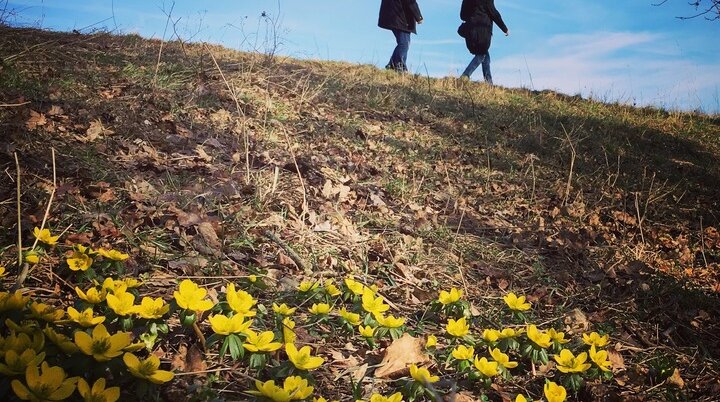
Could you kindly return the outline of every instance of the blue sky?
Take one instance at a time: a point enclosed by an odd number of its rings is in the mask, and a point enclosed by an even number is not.
[[[491,50],[494,82],[502,86],[557,90],[571,95],[580,94],[603,100],[688,110],[700,109],[712,113],[720,112],[720,39],[720,22],[702,19],[680,20],[675,17],[691,15],[694,11],[687,0],[670,0],[662,7],[652,6],[659,0],[496,0],[496,4],[512,34],[506,38],[497,29]],[[177,0],[173,12],[180,36],[198,41],[208,41],[243,50],[267,50],[265,27],[259,15],[264,11],[278,21],[280,39],[279,54],[302,58],[341,60],[385,66],[394,46],[393,34],[377,27],[379,0],[219,0],[209,2]],[[147,37],[162,38],[171,0],[9,0],[9,8],[19,11],[14,24],[61,30],[81,29],[100,22],[91,28],[105,27],[127,33],[138,33]],[[459,75],[471,57],[457,33],[461,0],[418,0],[426,20],[412,39],[409,62],[412,71],[433,76]],[[481,79],[479,70],[473,78]]]

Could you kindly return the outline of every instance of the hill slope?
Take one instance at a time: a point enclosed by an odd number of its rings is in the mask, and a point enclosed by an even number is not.
[[[409,317],[415,337],[442,330],[442,324],[423,321],[425,305],[442,289],[458,287],[473,306],[472,317],[477,328],[502,326],[506,317],[497,300],[508,291],[526,294],[534,305],[532,320],[577,335],[590,327],[610,334],[625,364],[616,363],[614,380],[586,385],[577,397],[588,401],[609,395],[616,399],[653,400],[672,393],[694,400],[712,400],[719,390],[720,235],[718,230],[720,122],[714,117],[604,104],[549,92],[535,92],[380,71],[371,66],[274,58],[197,44],[163,43],[134,36],[80,35],[0,27],[0,117],[2,136],[0,143],[0,245],[0,266],[13,267],[16,239],[14,152],[22,168],[22,210],[28,245],[32,226],[40,226],[53,182],[51,148],[55,148],[57,184],[48,223],[56,233],[69,228],[63,243],[113,247],[129,252],[128,270],[141,277],[152,294],[170,299],[175,278],[192,278],[221,294],[225,280],[246,280],[251,273],[262,276],[270,287],[257,296],[267,307],[286,296],[303,279],[336,278],[338,284],[348,274],[377,285],[397,314]],[[32,271],[24,285],[36,295],[67,303],[77,278],[55,257]],[[328,361],[354,358],[356,363],[377,364],[388,341],[375,351],[344,349],[344,339],[314,339],[311,325],[304,340],[316,343]],[[314,376],[327,398],[350,398],[351,386],[342,361]],[[522,389],[539,398],[542,382],[528,373],[486,392],[495,401]],[[216,387],[238,392],[253,387],[247,376],[221,370]],[[193,345],[193,332],[178,330],[159,348],[169,360],[178,353],[178,344]],[[366,399],[370,389],[394,389],[392,382],[376,382],[370,373],[361,381]],[[164,391],[165,397],[193,382],[184,375]],[[210,368],[228,367],[212,353],[205,357]]]

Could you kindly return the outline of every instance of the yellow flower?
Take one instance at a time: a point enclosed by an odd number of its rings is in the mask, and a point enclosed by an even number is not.
[[[143,297],[140,305],[135,306],[135,313],[140,317],[146,319],[158,319],[163,317],[169,310],[170,306],[165,303],[163,299],[159,297],[155,299],[148,297]]]
[[[107,259],[115,261],[123,261],[129,258],[129,255],[113,249],[107,250],[102,248],[97,250],[97,254],[98,254]]]
[[[102,290],[106,292],[115,292],[116,288],[119,284],[123,284],[123,282],[118,280],[116,284],[116,281],[112,278],[109,277],[104,279],[102,284],[101,285]]]
[[[63,310],[54,308],[54,307],[43,303],[31,302],[29,307],[32,317],[45,321],[50,322],[54,322],[63,318],[65,314]]]
[[[329,296],[334,297],[338,296],[342,293],[337,287],[331,280],[325,281],[324,288],[326,292]]]
[[[172,380],[174,378],[174,374],[169,371],[159,369],[160,365],[160,361],[158,357],[151,354],[145,359],[141,361],[138,357],[131,353],[125,353],[123,356],[123,360],[128,369],[133,376],[150,381],[155,384],[162,384]]]
[[[482,334],[482,338],[487,342],[497,342],[500,338],[502,334],[500,331],[493,329],[485,329]]]
[[[365,288],[367,288],[363,284],[351,278],[347,278],[343,280],[345,281],[344,282],[347,287],[354,295],[358,296],[362,296]]]
[[[528,401],[524,395],[520,394],[518,394],[515,399],[514,402],[528,402]]]
[[[332,307],[328,304],[324,303],[314,303],[309,310],[310,313],[316,315],[326,315],[330,312],[331,308]]]
[[[131,337],[130,333],[123,332],[119,332],[113,335],[109,334],[106,328],[103,324],[98,324],[92,331],[92,336],[83,331],[79,331],[75,332],[75,342],[79,349],[85,354],[93,357],[98,361],[108,361],[122,354],[122,350],[131,343]]]
[[[251,352],[271,352],[279,349],[282,347],[282,343],[278,342],[273,342],[274,338],[274,333],[271,331],[265,331],[259,334],[251,330],[246,330],[247,338],[243,345],[245,349]]]
[[[507,369],[514,368],[518,366],[518,362],[512,362],[507,354],[503,353],[500,349],[496,348],[490,350],[490,354],[494,361],[495,361],[505,368]]]
[[[517,336],[522,333],[522,330],[516,330],[512,328],[504,328],[503,330],[499,332],[498,336],[500,339],[504,339],[513,338]]]
[[[196,311],[207,311],[213,307],[212,301],[204,299],[207,294],[207,290],[199,287],[199,286],[190,280],[186,279],[181,282],[179,286],[179,291],[174,291],[174,297],[179,307],[187,310]]]
[[[384,298],[381,296],[375,297],[375,293],[369,288],[364,288],[362,296],[362,306],[365,311],[369,313],[375,314],[379,314],[383,313],[388,310],[389,310],[390,306],[384,303]]]
[[[361,322],[361,318],[359,314],[347,311],[345,307],[344,307],[340,310],[339,311],[339,315],[348,323],[354,326],[360,325],[362,321]]]
[[[285,350],[289,359],[297,369],[304,370],[313,370],[324,364],[324,359],[321,357],[311,355],[311,350],[309,346],[304,346],[298,350],[294,344],[290,343],[285,345]]]
[[[67,312],[69,319],[83,327],[91,327],[101,323],[105,321],[106,317],[102,316],[94,317],[94,313],[92,308],[88,308],[81,312],[72,307],[68,307]]]
[[[45,228],[41,230],[35,226],[33,233],[37,240],[41,242],[51,246],[56,244],[60,236],[52,236],[50,230]]]
[[[6,270],[4,266],[0,266],[0,278],[5,277],[7,274]]]
[[[99,378],[93,385],[91,389],[89,385],[83,378],[79,378],[77,385],[78,391],[83,398],[85,402],[114,402],[118,400],[120,396],[120,387],[114,387],[106,388],[106,382],[105,378]]]
[[[429,335],[427,338],[425,346],[426,349],[429,349],[437,346],[437,339],[435,335]]]
[[[280,305],[275,304],[277,303],[273,303],[272,308],[275,313],[281,315],[285,316],[289,316],[293,314],[297,309],[297,307],[291,308],[284,303]]]
[[[405,323],[405,318],[400,318],[394,317],[393,315],[389,315],[386,317],[381,314],[375,314],[375,318],[381,327],[390,328],[397,328],[401,326]]]
[[[252,324],[252,320],[245,321],[245,316],[237,314],[230,318],[224,315],[215,315],[208,318],[212,329],[216,334],[223,335],[227,335],[240,333],[244,333],[249,329]]]
[[[448,319],[448,322],[446,326],[446,330],[449,335],[456,337],[462,337],[466,336],[469,332],[469,324],[467,324],[465,316],[457,320],[452,319]]]
[[[544,394],[548,402],[564,402],[567,396],[567,393],[564,387],[559,385],[554,382],[550,381],[546,381],[544,388]]]
[[[4,359],[4,363],[0,363],[0,373],[1,373],[7,376],[16,376],[25,373],[26,369],[31,366],[37,366],[45,359],[45,352],[38,353],[32,349],[26,349],[20,353],[15,350],[8,350],[5,354]]]
[[[483,357],[479,359],[476,357],[474,361],[474,365],[477,370],[483,375],[488,378],[495,376],[499,374],[498,367],[499,362],[492,361],[488,361],[487,358]]]
[[[293,330],[295,327],[295,322],[287,316],[282,323],[282,329],[283,343],[287,344],[290,343],[294,343],[296,336]]]
[[[454,303],[461,299],[463,295],[463,291],[457,289],[453,287],[449,292],[444,290],[440,292],[438,300],[441,304],[446,305]]]
[[[70,257],[66,258],[66,262],[69,268],[73,271],[85,271],[91,266],[93,262],[92,258],[88,255],[79,251],[74,251]]]
[[[608,352],[604,350],[597,351],[594,345],[590,349],[589,353],[590,359],[603,371],[611,371],[612,363],[608,359]]]
[[[136,288],[142,285],[142,282],[136,278],[132,277],[127,277],[116,281],[116,286],[119,285],[124,285],[128,288]]]
[[[33,265],[39,263],[40,259],[39,255],[36,251],[32,250],[25,253],[24,258],[26,262]]]
[[[289,394],[293,400],[303,400],[307,398],[313,393],[314,387],[308,385],[308,380],[298,376],[290,376],[285,379],[283,387],[285,391],[289,393]]]
[[[401,392],[397,392],[388,397],[383,396],[380,394],[373,394],[370,399],[370,402],[402,402],[403,400]]]
[[[0,292],[0,312],[8,311],[13,310],[22,310],[27,304],[30,299],[30,296],[24,296],[21,290],[18,290],[13,293],[5,292]]]
[[[409,368],[410,373],[412,378],[417,382],[424,385],[431,383],[438,382],[440,377],[431,375],[428,369],[423,367],[419,368],[413,363]]]
[[[551,346],[552,342],[550,337],[547,333],[543,331],[539,331],[535,325],[529,325],[527,328],[527,337],[534,343],[538,346],[542,348],[547,348]]]
[[[577,357],[568,349],[562,349],[559,354],[554,355],[554,359],[557,363],[558,370],[564,373],[584,372],[591,366],[589,363],[585,363],[588,357],[586,352],[579,353]]]
[[[97,288],[93,287],[88,289],[87,293],[82,291],[79,287],[75,287],[76,294],[83,300],[87,302],[92,304],[96,304],[100,303],[105,300],[107,293],[105,289],[98,290]]]
[[[359,325],[358,328],[360,335],[365,338],[372,338],[374,335],[375,328],[371,327],[370,325],[366,326]]]
[[[117,293],[107,295],[106,298],[107,305],[114,311],[116,315],[121,316],[125,316],[133,314],[136,312],[136,307],[134,304],[135,296],[131,293],[127,292],[123,292],[119,293],[115,292]]]
[[[32,333],[32,341],[28,333],[17,333],[13,330],[11,330],[10,334],[4,338],[0,335],[0,357],[4,357],[7,352],[11,350],[21,353],[28,349],[31,349],[38,353],[43,349],[45,340],[43,334],[38,331]],[[10,322],[10,320],[6,320],[6,324]]]
[[[526,302],[526,296],[521,296],[519,297],[513,292],[509,293],[503,298],[508,307],[512,310],[517,311],[526,311],[531,308],[531,304],[528,302]]]
[[[583,334],[583,342],[590,346],[594,346],[598,348],[601,348],[607,345],[609,340],[609,335],[601,335],[596,332],[593,332],[589,334]]]
[[[226,293],[226,299],[231,309],[237,314],[243,315],[247,317],[252,317],[256,315],[256,312],[252,310],[257,303],[257,301],[247,292],[241,289],[235,291],[235,285],[232,283],[228,285]]]
[[[308,292],[315,289],[319,287],[319,283],[318,282],[306,281],[302,281],[298,286],[298,290],[303,293]]]
[[[547,333],[550,337],[552,341],[558,344],[564,344],[569,342],[571,340],[565,339],[565,335],[564,332],[559,332],[554,329],[555,328],[550,328],[547,332]]]
[[[256,380],[255,383],[257,391],[248,391],[248,393],[259,396],[263,396],[273,401],[278,402],[288,402],[292,399],[290,393],[282,387],[275,385],[275,380],[270,380],[263,382]]]
[[[459,345],[453,349],[451,353],[452,357],[458,360],[473,360],[475,354],[474,347],[468,347],[464,345]]]
[[[38,401],[60,401],[66,399],[74,392],[76,387],[77,377],[68,378],[62,367],[50,367],[47,362],[42,362],[40,367],[36,366],[28,366],[25,372],[25,384],[16,379],[11,382],[12,389],[19,398],[23,400]]]
[[[52,343],[56,345],[65,353],[69,355],[76,353],[80,350],[75,343],[68,337],[63,334],[58,333],[54,331],[51,327],[47,327],[42,331],[45,335]]]

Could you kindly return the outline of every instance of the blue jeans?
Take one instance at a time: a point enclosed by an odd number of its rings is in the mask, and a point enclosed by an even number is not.
[[[489,53],[479,55],[475,55],[465,70],[462,75],[469,78],[478,66],[482,65],[482,70],[484,78],[487,83],[492,84],[492,77],[490,69],[490,57]]]
[[[409,49],[411,37],[411,33],[410,32],[393,29],[392,31],[396,39],[397,44],[394,50],[389,63],[386,68],[398,71],[407,71],[407,57]]]

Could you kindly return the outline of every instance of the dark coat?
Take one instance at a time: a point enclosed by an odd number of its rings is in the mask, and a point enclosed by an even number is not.
[[[493,24],[494,22],[504,33],[508,33],[508,29],[494,4],[494,0],[463,0],[461,7],[461,18],[464,22],[459,29],[458,33],[465,38],[468,49],[472,54],[484,54],[488,52],[491,43]]]
[[[422,15],[416,0],[382,0],[380,9],[378,26],[382,28],[392,30],[394,29],[409,32],[416,33],[416,24],[423,19]]]

